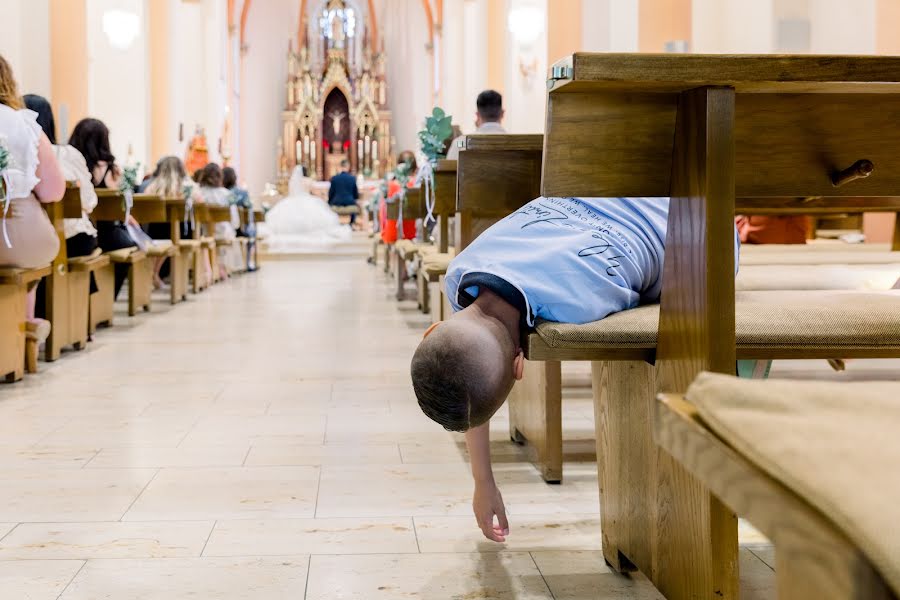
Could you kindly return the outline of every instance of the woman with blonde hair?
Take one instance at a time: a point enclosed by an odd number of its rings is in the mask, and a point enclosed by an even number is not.
[[[37,122],[37,114],[24,108],[10,65],[0,55],[0,144],[7,155],[6,167],[1,171],[6,193],[0,197],[4,211],[0,241],[0,266],[22,268],[42,267],[52,262],[59,250],[59,237],[40,204],[57,202],[63,197],[66,183],[56,158],[53,146]],[[33,287],[28,293],[26,330],[28,335],[40,343],[50,334],[50,323],[34,317],[35,291]]]
[[[166,198],[181,197],[188,188],[191,195],[190,199],[194,204],[204,201],[197,186],[188,176],[184,164],[181,159],[175,156],[168,156],[159,160],[150,180],[146,184],[143,189],[144,193]],[[153,223],[148,226],[148,234],[155,239],[169,239],[171,234],[167,223]],[[162,267],[167,259],[163,257],[157,259],[154,274],[154,285],[158,288],[163,285],[161,274]],[[182,226],[181,236],[187,240],[192,237],[192,224],[187,220]],[[207,264],[207,271],[211,270]]]

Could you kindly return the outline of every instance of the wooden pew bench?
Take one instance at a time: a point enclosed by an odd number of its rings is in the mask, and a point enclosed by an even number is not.
[[[831,195],[833,211],[895,211],[900,207],[894,196],[900,186],[900,135],[890,125],[900,108],[900,59],[877,57],[648,55],[578,54],[554,66],[548,105],[542,188],[545,196],[671,197],[654,372],[637,360],[628,375],[595,369],[598,442],[604,449],[603,460],[645,465],[625,474],[601,468],[603,555],[619,571],[637,567],[669,598],[737,598],[737,522],[733,513],[676,461],[653,446],[648,407],[657,391],[682,393],[700,370],[733,374],[737,358],[743,356],[736,323],[744,310],[734,294],[734,214],[747,212],[738,198],[755,198],[761,211],[802,212],[810,207],[802,198]],[[872,303],[871,293],[849,293],[839,302],[828,304],[829,293],[802,292],[805,303],[820,312],[819,326],[785,320],[781,337],[752,346],[751,358],[814,358],[836,353],[850,357],[900,357],[900,341],[894,317],[900,307],[900,295],[885,291],[853,325],[859,337],[829,338],[828,324],[847,323],[848,306]],[[756,320],[756,330],[765,332],[786,313],[769,304]],[[865,160],[876,166],[872,177],[858,176]]]
[[[399,239],[393,244],[389,244],[387,249],[388,259],[385,264],[393,273],[397,284],[396,293],[397,300],[401,301],[406,298],[405,283],[408,278],[407,261],[412,260],[417,256],[420,248],[431,245],[420,238],[415,240]],[[397,222],[398,237],[402,235],[403,229],[402,221],[425,219],[427,212],[423,187],[407,189],[402,210],[399,199],[387,204],[387,219]]]
[[[60,245],[58,253],[52,264],[51,272],[45,279],[45,303],[46,317],[52,328],[45,345],[44,360],[53,361],[58,359],[63,348],[68,347],[80,350],[85,347],[90,335],[100,323],[112,324],[112,314],[113,284],[109,282],[113,271],[108,257],[103,256],[99,250],[92,256],[68,258],[64,225],[64,218],[82,218],[80,190],[76,183],[69,182],[63,198],[60,202],[42,205],[58,234]],[[90,293],[90,279],[92,274],[97,278],[98,292],[92,297]]]
[[[236,251],[240,252],[237,239],[231,240],[222,239],[215,236],[215,228],[218,223],[232,223],[232,214],[231,207],[225,206],[221,206],[207,205],[208,216],[207,225],[207,234],[213,234],[218,257],[217,260],[217,265],[221,263],[225,252],[229,252]],[[227,266],[229,274],[240,272],[244,269],[234,269],[231,264]]]
[[[183,239],[182,228],[185,222],[197,222],[188,211],[187,202],[183,197],[165,198],[167,223],[169,227],[169,240],[173,246],[169,256],[170,268],[170,302],[174,304],[186,300],[188,290],[191,286],[190,281],[190,271],[196,261],[196,257],[200,252],[200,242],[193,239]],[[194,284],[196,293],[198,283],[195,278]]]
[[[154,262],[149,251],[142,251],[136,247],[122,249],[106,253],[113,264],[128,265],[128,316],[134,316],[139,310],[150,311],[153,286],[152,276],[154,267]],[[124,196],[116,190],[97,190],[98,204],[90,216],[95,221],[125,221]],[[140,222],[163,222],[167,221],[165,201],[157,196],[135,194],[132,215]]]
[[[441,294],[438,288],[441,276],[445,274],[450,262],[455,255],[457,249],[451,245],[449,223],[456,210],[457,170],[457,160],[439,160],[434,171],[434,184],[435,202],[433,213],[436,222],[432,234],[436,242],[429,252],[425,253],[420,252],[420,267],[417,273],[417,282],[419,306],[423,312],[432,314],[433,321],[445,319],[442,309]],[[435,292],[438,298],[433,299]]]
[[[778,598],[857,599],[890,599],[900,594],[900,549],[896,536],[888,534],[899,520],[896,478],[888,475],[896,472],[897,437],[887,430],[900,424],[896,401],[900,396],[900,385],[895,383],[849,384],[782,381],[750,382],[703,373],[687,391],[687,396],[663,395],[656,404],[655,431],[659,444],[734,513],[743,516],[775,544]]]
[[[22,379],[25,370],[30,373],[37,372],[38,345],[35,341],[26,338],[26,298],[29,288],[36,286],[42,279],[50,275],[52,268],[50,264],[44,267],[32,269],[0,268],[0,375],[9,383]]]

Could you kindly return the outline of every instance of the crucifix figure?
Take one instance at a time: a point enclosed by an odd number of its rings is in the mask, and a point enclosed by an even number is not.
[[[335,136],[340,136],[341,128],[341,122],[348,114],[336,111],[332,111],[328,116],[332,121],[333,132]]]

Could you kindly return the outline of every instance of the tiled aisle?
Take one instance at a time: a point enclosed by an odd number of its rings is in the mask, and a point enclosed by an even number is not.
[[[601,556],[595,464],[567,463],[564,485],[547,486],[508,439],[502,414],[495,428],[498,479],[510,512],[512,534],[506,547],[483,541],[470,514],[471,487],[461,437],[448,434],[421,415],[408,382],[409,357],[427,322],[409,303],[398,307],[383,274],[357,259],[267,262],[261,271],[218,286],[173,309],[156,302],[154,314],[119,318],[115,329],[101,331],[88,350],[64,358],[21,383],[0,390],[0,598],[39,600],[178,600],[233,599],[248,600],[425,599],[429,600],[659,598],[648,585],[607,573]],[[771,597],[771,551],[742,551],[746,598]],[[587,438],[593,433],[591,398],[583,392],[565,403],[567,436]]]

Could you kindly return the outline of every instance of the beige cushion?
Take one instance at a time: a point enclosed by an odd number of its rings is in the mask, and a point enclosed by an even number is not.
[[[188,239],[179,240],[179,246],[183,248],[199,248],[201,244],[200,240]]]
[[[819,240],[815,242],[804,245],[756,245],[744,244],[740,251],[740,266],[779,264],[785,265],[830,264],[871,264],[900,263],[900,252],[891,252],[889,244],[849,244],[838,241]]]
[[[751,256],[759,254],[772,253],[780,254],[786,252],[815,252],[819,251],[830,252],[891,252],[891,244],[883,243],[850,244],[836,240],[811,240],[804,244],[797,245],[791,244],[742,244],[741,249],[741,254]]]
[[[358,205],[351,205],[349,206],[333,206],[331,207],[334,212],[339,215],[357,215],[360,213],[360,209]]]
[[[701,374],[686,394],[688,399],[697,406],[706,424],[737,451],[815,507],[849,537],[870,559],[896,593],[900,593],[900,480],[897,475],[900,462],[900,383],[841,383],[778,381],[744,381],[719,375]]]
[[[453,257],[449,254],[438,253],[436,254],[431,254],[422,259],[421,269],[427,274],[432,277],[443,274],[445,274]]]
[[[736,332],[738,345],[743,348],[846,348],[869,347],[900,350],[900,290],[877,292],[825,291],[814,293],[806,291],[762,291],[740,292],[736,293]],[[659,305],[647,305],[611,315],[603,320],[581,325],[542,322],[537,325],[536,332],[549,347],[560,349],[652,348],[656,346],[659,315]]]
[[[736,290],[742,290],[883,290],[891,289],[900,278],[900,253],[898,253],[898,262],[890,264],[854,265],[742,265],[736,279]]]
[[[127,262],[133,262],[147,255],[136,247],[130,247],[108,252],[105,254],[108,254],[112,262],[120,263]]]
[[[149,245],[146,251],[147,255],[153,257],[171,256],[176,250],[171,240],[154,240],[153,244]]]

